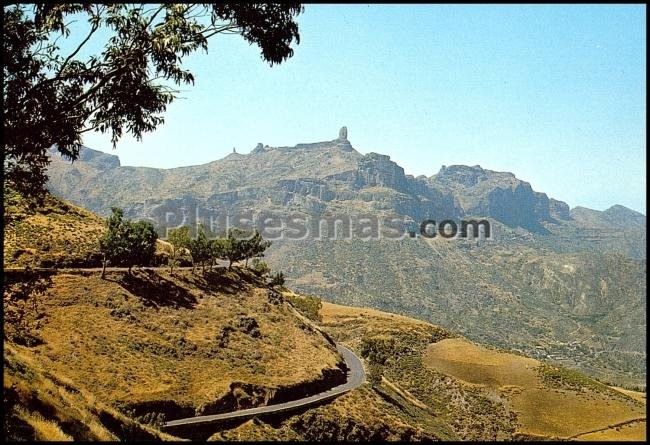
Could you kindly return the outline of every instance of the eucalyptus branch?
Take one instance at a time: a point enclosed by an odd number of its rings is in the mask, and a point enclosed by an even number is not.
[[[59,70],[59,73],[63,73],[67,65],[70,61],[81,49],[89,40],[96,31],[98,30],[99,26],[97,23],[93,23],[90,31],[86,37],[70,55],[66,59]]]
[[[158,14],[165,8],[164,5],[161,5],[152,16],[147,24],[146,26],[145,24],[145,29],[148,29],[151,25]]]
[[[127,69],[127,66],[121,66],[108,73],[104,74],[104,77],[95,85],[82,94],[80,96],[71,106],[73,107],[78,106],[86,102],[91,96],[93,94],[115,77],[115,75]]]
[[[238,29],[237,25],[230,23],[232,24],[225,25],[218,27],[209,27],[199,32],[202,36],[206,40],[213,36],[217,34],[223,33],[228,34],[238,34],[238,32],[232,32],[232,30]],[[194,40],[184,40],[180,43],[186,44],[184,43],[191,43],[196,41]],[[203,34],[207,32],[207,35]]]

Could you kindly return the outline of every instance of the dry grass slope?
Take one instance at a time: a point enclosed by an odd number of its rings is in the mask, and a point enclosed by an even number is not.
[[[79,440],[101,440],[105,441],[124,440],[177,440],[179,439],[134,421],[116,410],[97,400],[92,394],[76,385],[69,379],[53,372],[43,366],[30,350],[4,343],[4,376],[3,381],[4,403],[4,429],[5,437],[10,440],[36,440],[40,441]]]
[[[590,379],[576,372],[544,364],[536,360],[505,352],[496,351],[471,343],[463,338],[444,340],[428,347],[423,358],[426,366],[451,376],[469,385],[479,386],[487,391],[495,391],[506,395],[518,420],[517,434],[564,438],[568,438],[615,424],[645,417],[645,404],[611,388]],[[638,427],[634,430],[640,433],[635,438],[641,441],[645,436],[645,428]],[[631,435],[631,429],[626,429],[619,439]],[[612,440],[618,438],[614,432],[608,432]]]
[[[303,381],[318,380],[325,370],[335,370],[340,358],[320,334],[309,330],[291,314],[285,304],[275,305],[269,302],[267,290],[248,273],[220,270],[204,277],[187,272],[177,273],[172,277],[166,272],[138,271],[132,277],[125,273],[109,273],[104,281],[96,275],[58,275],[53,278],[53,285],[44,299],[44,322],[39,333],[45,343],[33,349],[47,367],[85,385],[97,397],[110,403],[125,404],[173,402],[199,411],[232,393],[241,405],[258,403],[273,396],[273,389]]]
[[[391,352],[402,356],[390,358],[382,368],[383,377],[379,389],[394,385],[410,399],[412,406],[424,402],[439,420],[443,419],[450,425],[457,437],[462,439],[525,438],[606,438],[612,440],[645,439],[645,400],[639,394],[608,387],[577,372],[544,364],[536,360],[502,350],[477,345],[463,338],[443,338],[431,343],[421,342],[417,354],[403,354],[398,346],[404,343],[400,338],[404,332],[409,332],[411,338],[416,338],[427,323],[405,317],[363,308],[354,308],[324,303],[321,312],[324,327],[338,338],[359,349],[368,338],[381,339],[384,345],[392,337],[395,346]],[[512,416],[512,422],[507,421],[508,415]]]
[[[11,190],[5,190],[4,197],[4,267],[37,267],[72,266],[90,264],[97,264],[98,239],[104,231],[104,220],[98,216],[81,208],[65,202],[50,195],[46,196],[43,206],[36,207],[30,206],[26,200]]]

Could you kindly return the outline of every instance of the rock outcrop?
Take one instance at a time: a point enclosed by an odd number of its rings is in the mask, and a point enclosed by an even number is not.
[[[121,164],[118,156],[106,153],[88,148],[83,145],[80,149],[77,161],[85,162],[101,170],[107,170],[117,168],[121,166]],[[62,159],[62,157],[56,148],[56,146],[52,146],[48,151],[49,155]]]
[[[359,160],[358,169],[358,181],[357,186],[360,188],[365,186],[372,187],[386,187],[401,191],[408,192],[407,182],[403,168],[397,165],[395,162],[391,161],[389,156],[375,153],[370,153]]]
[[[492,217],[511,227],[521,227],[536,233],[547,233],[542,223],[553,221],[553,214],[564,219],[568,219],[568,207],[565,203],[555,200],[551,202],[546,194],[533,191],[530,183],[517,179],[513,173],[487,170],[478,165],[472,166],[453,165],[448,167],[443,166],[439,173],[430,179],[431,184],[450,190],[458,200],[465,214],[476,216],[484,215]]]
[[[254,154],[257,153],[262,153],[265,151],[266,151],[262,143],[258,143],[255,148],[250,152]]]

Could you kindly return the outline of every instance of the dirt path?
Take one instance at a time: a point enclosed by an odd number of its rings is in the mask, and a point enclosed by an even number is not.
[[[607,426],[605,427],[584,432],[565,438],[570,440],[579,438],[579,437],[591,434],[609,430],[634,423],[641,422],[646,422],[646,417],[641,417],[639,418],[631,419]]]

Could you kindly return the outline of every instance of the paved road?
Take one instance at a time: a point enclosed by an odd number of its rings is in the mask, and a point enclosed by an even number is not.
[[[362,364],[359,358],[349,349],[344,346],[337,344],[336,348],[344,359],[349,369],[346,383],[332,388],[324,392],[308,397],[288,402],[272,405],[263,406],[226,413],[173,420],[165,423],[163,427],[172,427],[184,425],[195,425],[224,420],[249,418],[257,415],[264,414],[277,413],[311,405],[323,401],[331,399],[359,387],[365,381],[365,372]]]
[[[339,385],[321,393],[308,397],[288,402],[241,410],[233,412],[179,419],[167,422],[162,426],[169,427],[204,424],[222,420],[249,418],[257,415],[283,412],[307,406],[331,399],[359,387],[365,381],[365,373],[362,362],[351,350],[344,346],[337,344],[336,348],[343,358],[348,368],[347,379],[346,383]],[[48,271],[59,273],[91,271],[100,273],[103,268],[99,268],[31,268],[35,271]],[[127,268],[119,267],[107,267],[105,272],[127,271]],[[6,268],[3,272],[23,272],[26,268]],[[191,270],[193,267],[176,267],[175,270]],[[142,269],[169,269],[166,267],[145,267]],[[218,265],[218,267],[227,267],[227,263]]]

